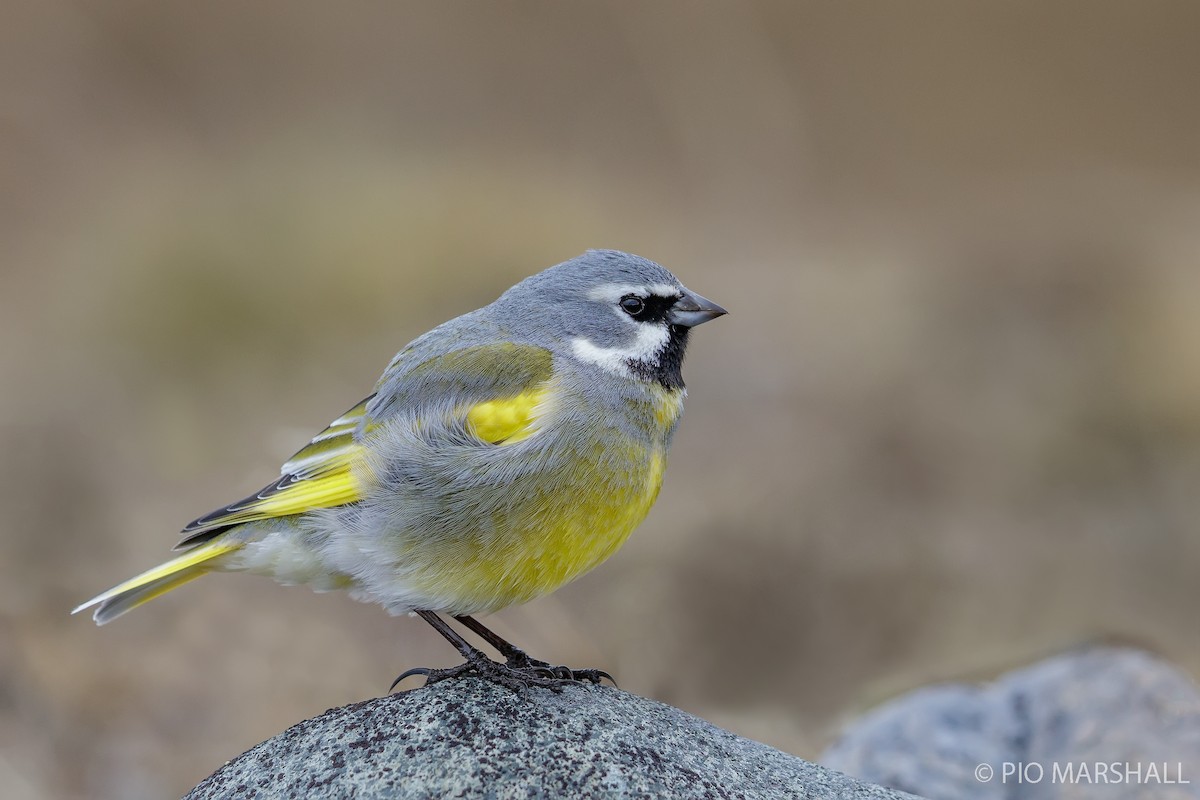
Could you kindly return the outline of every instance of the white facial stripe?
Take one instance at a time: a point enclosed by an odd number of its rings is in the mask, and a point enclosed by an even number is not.
[[[579,337],[572,340],[572,349],[575,357],[582,361],[600,366],[603,370],[625,377],[630,377],[631,373],[628,367],[627,358],[612,348],[606,348],[598,347],[585,338]]]
[[[631,294],[642,296],[654,295],[666,298],[679,297],[680,291],[677,287],[667,284],[634,285],[630,284],[604,284],[591,290],[588,295],[590,300],[605,301],[615,303],[625,296]]]
[[[610,372],[629,377],[628,361],[637,361],[653,363],[656,357],[667,345],[670,335],[668,327],[664,325],[640,325],[634,342],[629,348],[616,348],[600,347],[583,337],[578,337],[572,340],[572,349],[575,356],[583,361],[597,365]]]

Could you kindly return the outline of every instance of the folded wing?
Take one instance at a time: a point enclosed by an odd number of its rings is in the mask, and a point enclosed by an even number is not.
[[[283,465],[280,478],[255,494],[194,520],[183,529],[184,537],[175,549],[187,548],[212,538],[222,530],[237,524],[292,515],[315,509],[334,507],[355,502],[362,496],[358,468],[366,457],[361,435],[367,426],[366,411],[373,394],[335,420]]]

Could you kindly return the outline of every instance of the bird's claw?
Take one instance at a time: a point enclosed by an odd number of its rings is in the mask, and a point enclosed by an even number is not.
[[[587,669],[573,670],[572,675],[575,680],[581,682],[585,681],[599,686],[606,678],[615,688],[619,688],[617,683],[613,677],[606,671],[592,668]]]
[[[396,678],[391,684],[388,689],[388,693],[391,693],[397,685],[407,678],[413,675],[424,675],[428,678],[434,670],[423,667],[416,667],[405,671]]]

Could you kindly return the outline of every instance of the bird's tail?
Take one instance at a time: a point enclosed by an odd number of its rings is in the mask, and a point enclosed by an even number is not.
[[[73,614],[94,606],[93,618],[98,625],[106,624],[119,616],[208,572],[213,568],[212,560],[243,546],[243,542],[231,537],[226,536],[214,539],[118,585],[75,608]]]

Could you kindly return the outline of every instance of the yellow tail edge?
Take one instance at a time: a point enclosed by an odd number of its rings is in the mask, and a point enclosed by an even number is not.
[[[102,625],[210,571],[208,564],[211,560],[241,547],[243,542],[217,539],[186,552],[180,556],[140,574],[108,590],[75,608],[71,614],[96,606],[92,617],[98,625]]]

